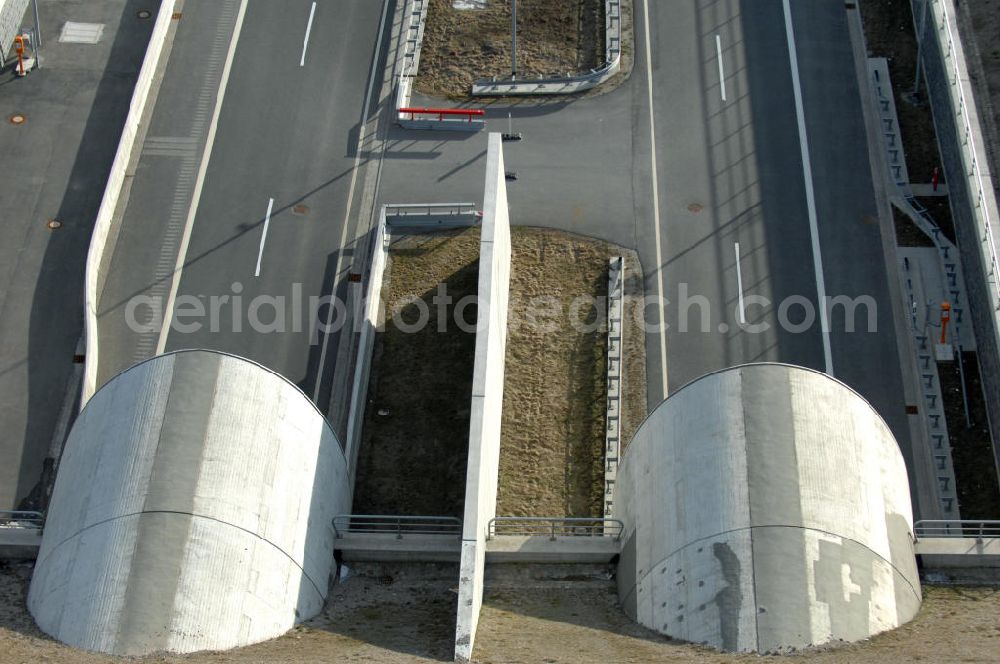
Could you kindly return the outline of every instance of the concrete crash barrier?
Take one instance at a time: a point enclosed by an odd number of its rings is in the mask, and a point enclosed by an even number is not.
[[[147,360],[112,379],[90,400],[71,431],[57,479],[28,598],[28,608],[43,631],[70,646],[117,655],[139,656],[161,651],[180,653],[234,648],[276,637],[323,609],[333,562],[333,516],[350,510],[348,464],[338,439],[310,400],[286,379],[242,358],[209,351],[184,351]]]
[[[531,79],[481,79],[474,82],[472,88],[472,96],[511,96],[571,94],[588,90],[598,86],[619,73],[621,66],[622,25],[621,0],[605,0],[605,65],[588,73],[558,77]]]
[[[625,524],[624,543],[617,575],[619,594],[625,612],[640,624],[672,637],[730,651],[774,653],[837,641],[855,642],[909,622],[921,607],[921,593],[912,537],[913,524],[906,467],[889,427],[862,397],[826,374],[788,365],[758,364],[729,369],[694,381],[668,398],[644,422],[625,451],[616,486],[615,513]]]
[[[483,595],[487,534],[490,520],[496,516],[496,501],[499,470],[501,419],[503,401],[511,261],[510,225],[501,134],[491,133],[489,137],[480,250],[478,304],[466,489],[464,510],[455,653],[455,661],[466,662],[471,660]]]
[[[101,286],[110,257],[107,253],[113,246],[109,247],[109,240],[116,235],[113,228],[116,212],[128,175],[128,171],[140,132],[141,121],[145,113],[154,78],[163,53],[175,6],[177,0],[162,0],[136,84],[115,157],[110,170],[106,187],[95,221],[86,263],[84,317],[86,348],[86,356],[81,401],[82,409],[96,391],[99,365],[99,339],[97,315]]]

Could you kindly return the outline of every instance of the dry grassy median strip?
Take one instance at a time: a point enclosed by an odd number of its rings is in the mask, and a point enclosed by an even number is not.
[[[460,10],[453,7],[452,0],[430,0],[416,88],[422,94],[455,99],[468,97],[473,80],[492,76],[507,77],[511,74],[511,24],[510,3],[505,0],[487,0],[485,10]],[[585,72],[601,65],[604,49],[604,0],[518,0],[518,54],[519,76],[531,78]]]

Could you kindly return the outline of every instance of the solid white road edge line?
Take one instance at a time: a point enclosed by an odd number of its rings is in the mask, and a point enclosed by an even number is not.
[[[317,6],[317,2],[313,2],[311,8],[304,39],[303,42],[303,47],[300,62],[300,67],[304,67],[306,55],[316,10]]]
[[[727,101],[726,85],[725,80],[724,66],[722,49],[721,36],[717,34],[716,39],[717,54],[719,74],[721,95],[722,101]]]
[[[355,162],[354,162],[340,241],[334,275],[328,300],[332,302],[336,294],[342,266],[351,210],[362,153],[362,147],[366,137],[365,133],[378,64],[381,57],[383,37],[387,17],[389,0],[383,2],[382,14],[377,39],[377,46],[366,91],[357,145]],[[331,305],[326,319],[316,381],[313,393],[313,401],[317,403],[322,384],[331,333],[329,331],[335,311]]]
[[[743,283],[741,269],[741,255],[739,242],[735,242],[735,248],[736,268],[738,287],[738,294],[739,306],[738,317],[740,325],[745,326],[746,324]]]
[[[274,204],[274,199],[270,198],[265,218],[262,235],[261,237],[255,272],[255,277],[259,277],[260,275],[262,257],[265,245]]]
[[[820,244],[818,236],[818,222],[813,177],[805,119],[803,99],[795,38],[790,4],[790,0],[783,0],[785,25],[789,51],[802,160],[815,275],[826,373],[834,377],[834,374],[827,307],[827,299]]]
[[[648,102],[650,121],[651,170],[653,201],[654,231],[656,248],[656,256],[658,276],[657,281],[659,301],[660,327],[660,352],[662,391],[663,399],[667,397],[668,383],[666,344],[665,303],[663,277],[664,268],[662,256],[660,224],[660,208],[658,190],[658,181],[655,130],[655,116],[653,96],[652,58],[649,21],[649,13],[648,0],[643,0],[644,11],[645,49],[647,76]]]
[[[156,349],[156,355],[163,354],[172,320],[174,307],[194,223],[216,135],[223,102],[247,8],[248,0],[241,0],[241,2],[223,71],[216,102],[194,189],[192,200],[181,241],[170,290],[163,317],[163,321]]]

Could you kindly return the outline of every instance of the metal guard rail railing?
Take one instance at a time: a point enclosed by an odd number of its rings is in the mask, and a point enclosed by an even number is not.
[[[395,535],[397,539],[401,539],[406,535],[444,535],[462,537],[462,522],[460,518],[445,516],[411,516],[348,514],[335,516],[332,522],[336,537],[341,538],[347,533],[386,534]]]
[[[24,528],[39,529],[43,528],[45,520],[44,514],[38,511],[8,510],[0,510],[0,528]]]
[[[559,537],[576,537],[580,536],[597,537],[609,536],[619,540],[625,527],[620,519],[599,518],[531,517],[494,517],[488,524],[488,540],[500,536],[547,536],[553,540]]]
[[[987,245],[990,265],[988,276],[992,278],[994,308],[1000,311],[1000,260],[995,239],[993,235],[991,214],[987,204],[986,183],[980,165],[980,156],[977,152],[973,139],[974,132],[969,117],[966,91],[962,81],[960,64],[956,55],[957,51],[955,33],[955,29],[946,6],[942,12],[944,25],[942,26],[946,40],[947,52],[942,55],[945,60],[951,60],[950,84],[957,89],[958,104],[957,115],[961,117],[962,127],[964,131],[963,146],[967,149],[968,157],[971,162],[971,171],[970,176],[974,176],[977,190],[976,206],[981,212],[984,227],[982,241]],[[935,4],[941,0],[934,0]]]
[[[398,114],[408,114],[410,120],[433,120],[439,122],[448,122],[446,121],[473,123],[481,123],[485,122],[485,111],[481,109],[441,108],[407,107],[402,107],[398,109]],[[417,118],[417,116],[431,116]]]
[[[924,538],[989,538],[1000,537],[1000,520],[919,520],[914,525],[914,538],[918,540]]]

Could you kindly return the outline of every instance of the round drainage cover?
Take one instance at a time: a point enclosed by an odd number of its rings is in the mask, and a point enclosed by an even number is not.
[[[306,215],[309,211],[309,207],[305,205],[300,204],[293,207],[293,213],[297,215]]]
[[[688,207],[689,212],[696,214],[702,212],[704,208],[703,204],[697,203],[691,203]]]
[[[22,114],[14,114],[9,117],[9,121],[11,124],[18,125],[22,124],[26,121],[26,117]]]
[[[151,12],[148,10],[141,10],[137,12],[137,17],[140,19],[147,19],[151,17]]]
[[[51,230],[54,230],[62,227],[62,222],[58,220],[54,219],[50,219],[47,223],[47,227]]]

